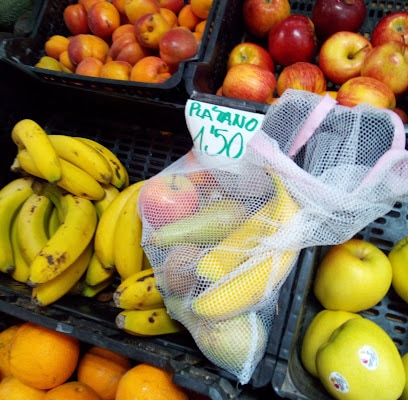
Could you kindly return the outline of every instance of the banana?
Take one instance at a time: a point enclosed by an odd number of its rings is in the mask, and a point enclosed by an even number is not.
[[[117,307],[125,309],[145,310],[155,308],[164,307],[163,299],[156,285],[153,269],[149,269],[147,270],[143,270],[132,275],[122,281],[116,289],[113,295],[113,299]]]
[[[100,219],[95,233],[94,242],[95,251],[104,268],[111,268],[115,267],[114,252],[114,246],[115,228],[119,215],[127,201],[133,192],[140,190],[145,181],[140,181],[130,185],[120,192],[117,196],[106,209]]]
[[[95,286],[112,279],[116,272],[115,268],[109,268],[111,269],[106,268],[102,265],[95,252],[93,252],[92,257],[88,266],[85,276],[85,283],[90,286]]]
[[[48,136],[59,157],[75,165],[86,172],[96,180],[101,183],[110,183],[113,173],[110,165],[103,155],[90,146],[81,141],[77,140],[73,137],[65,135],[51,135]]]
[[[54,203],[53,206],[49,219],[48,224],[48,228],[47,233],[48,237],[51,237],[56,231],[60,225],[61,223],[60,219],[58,215],[58,208],[54,206]]]
[[[11,137],[19,151],[26,149],[32,159],[34,164],[42,177],[50,182],[54,183],[60,180],[62,175],[62,171],[60,159],[51,143],[47,134],[40,125],[30,119],[23,119],[14,125],[11,133]]]
[[[165,307],[158,307],[160,308],[145,310],[122,310],[116,317],[115,322],[118,328],[123,330],[131,334],[139,336],[154,336],[175,333],[184,331],[186,329],[180,323],[175,320],[171,319]]]
[[[240,263],[232,265],[227,261],[228,251],[224,254],[227,270],[223,264],[213,264],[212,268],[220,271],[217,277],[218,281],[212,284],[195,298],[192,303],[192,311],[200,317],[219,320],[233,317],[247,311],[264,298],[264,296],[276,286],[287,273],[297,258],[298,252],[273,249],[260,254],[256,254],[242,262],[239,256]],[[276,195],[275,206],[270,216],[276,224],[271,224],[267,232],[263,232],[263,237],[271,236],[299,210],[299,206],[291,197],[279,177],[272,176],[275,185]],[[241,230],[241,235],[245,234],[245,223],[237,230]],[[229,256],[236,260],[232,253],[233,248],[229,247]],[[221,279],[227,273],[232,273],[225,279]],[[210,268],[210,264],[204,269],[208,272]]]
[[[100,183],[83,170],[71,163],[62,159],[60,159],[62,174],[60,179],[56,183],[58,186],[75,195],[83,197],[90,200],[99,200],[103,198],[105,194],[105,192]],[[27,173],[37,177],[45,179],[45,177],[37,167],[35,164],[33,159],[30,154],[26,149],[23,149],[18,151],[17,155],[11,167],[13,171],[23,170]]]
[[[12,247],[11,242],[11,229],[12,223],[18,211],[24,202],[32,193],[32,186],[33,178],[29,177],[21,177],[10,182],[1,189],[0,190],[0,271],[4,273],[12,273],[15,267]]]
[[[123,164],[115,154],[109,149],[103,145],[91,139],[87,138],[79,137],[74,138],[87,144],[92,147],[105,157],[111,167],[113,175],[110,183],[116,187],[121,190],[129,185],[129,176],[127,170]]]
[[[139,215],[137,206],[140,190],[143,185],[135,184],[135,190],[127,200],[118,216],[114,230],[113,244],[114,252],[114,264],[116,270],[122,279],[125,279],[131,275],[139,271],[143,268],[143,249],[141,245],[142,237],[142,222]]]
[[[105,210],[116,196],[119,194],[119,189],[118,189],[114,186],[111,184],[106,184],[102,186],[105,192],[105,193],[104,197],[100,200],[94,201],[94,205],[96,209],[98,217],[99,218],[100,218]]]
[[[111,277],[111,278],[107,280],[96,285],[91,286],[86,283],[87,282],[82,282],[82,286],[79,294],[85,297],[92,298],[98,295],[104,290],[110,286],[113,282],[113,277]]]
[[[54,235],[50,237],[42,249],[33,260],[30,266],[30,274],[28,283],[33,286],[46,282],[56,277],[69,267],[80,255],[91,242],[94,235],[97,224],[97,216],[93,203],[89,200],[69,193],[61,196],[57,194],[50,199],[55,202],[57,207],[61,207],[64,211],[64,217],[61,224],[58,228]]]
[[[46,306],[53,303],[65,295],[73,288],[83,275],[88,265],[92,255],[92,245],[89,244],[70,266],[58,275],[47,281],[39,284],[32,289],[32,301],[35,305],[42,306]]]
[[[26,261],[21,251],[18,240],[17,229],[18,229],[17,222],[17,218],[15,218],[12,224],[11,229],[11,243],[13,252],[14,260],[14,269],[12,273],[11,272],[11,277],[15,280],[22,283],[26,282],[28,278],[30,269],[29,265]]]
[[[49,198],[43,195],[32,193],[23,204],[16,218],[17,220],[17,238],[21,252],[26,262],[30,264],[31,262],[44,246],[48,239],[48,222],[53,206],[53,204]]]

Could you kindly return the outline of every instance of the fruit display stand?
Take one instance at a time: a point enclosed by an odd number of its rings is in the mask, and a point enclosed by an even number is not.
[[[77,295],[67,295],[52,305],[44,307],[35,306],[31,300],[31,291],[29,287],[13,280],[5,274],[0,275],[0,314],[26,321],[31,321],[76,337],[87,343],[106,347],[128,356],[136,362],[145,362],[174,372],[174,381],[181,386],[207,396],[211,399],[252,399],[263,398],[258,392],[268,392],[272,397],[271,379],[287,317],[287,308],[295,275],[290,276],[282,291],[279,306],[280,311],[275,320],[266,353],[248,385],[241,387],[233,377],[211,363],[201,353],[188,333],[149,337],[138,337],[124,332],[115,325],[115,317],[119,310],[112,301],[113,287],[106,291],[103,298],[90,299]],[[20,75],[7,64],[0,64],[1,77],[0,82],[0,95],[8,100],[0,109],[0,152],[0,184],[4,185],[16,175],[9,170],[16,150],[9,134],[15,123],[24,118],[30,118],[36,121],[49,132],[94,138],[115,152],[128,169],[130,180],[135,181],[153,176],[188,151],[193,145],[184,125],[179,125],[177,130],[163,131],[166,121],[150,115],[142,110],[136,110],[125,118],[121,103],[87,107],[88,98],[72,102],[61,95],[57,103],[41,82],[34,83],[29,79],[16,79]],[[38,93],[43,93],[39,102]]]

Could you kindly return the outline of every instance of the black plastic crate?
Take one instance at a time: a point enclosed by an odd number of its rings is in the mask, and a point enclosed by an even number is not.
[[[242,14],[242,8],[243,0],[223,0],[219,7],[219,11],[216,15],[214,29],[207,46],[203,58],[189,64],[186,69],[185,77],[187,91],[191,98],[215,104],[253,112],[266,113],[268,105],[263,103],[229,98],[216,95],[216,91],[221,87],[227,71],[227,62],[229,54],[234,46],[244,41],[251,41],[266,46],[266,42],[253,37],[245,31]],[[376,23],[387,13],[395,11],[408,10],[406,3],[398,0],[376,0],[372,1],[365,1],[367,12],[365,20],[360,32],[369,38]],[[300,14],[311,17],[315,0],[289,0],[292,14]],[[335,87],[329,81],[328,88]],[[280,66],[277,66],[277,74]]]
[[[319,380],[308,373],[303,366],[300,358],[301,346],[306,329],[316,314],[323,308],[312,292],[312,286],[317,266],[327,251],[329,247],[322,247],[305,250],[298,266],[298,273],[293,286],[293,300],[288,312],[289,316],[280,347],[276,367],[273,375],[272,384],[276,393],[285,398],[299,400],[328,400],[332,398],[321,384]],[[390,336],[396,344],[401,354],[408,352],[408,342],[407,338],[408,324],[408,306],[391,287],[386,296],[373,308],[359,313],[365,317],[379,324]],[[408,204],[397,203],[389,213],[373,222],[360,232],[355,237],[371,242],[387,254],[397,241],[408,235]]]
[[[241,386],[233,376],[213,364],[204,357],[188,332],[179,334],[151,337],[139,337],[133,336],[117,328],[115,324],[115,317],[121,310],[114,306],[111,297],[118,282],[114,283],[105,293],[108,300],[90,299],[77,295],[67,295],[50,306],[42,307],[34,306],[30,300],[31,290],[28,286],[15,281],[5,274],[0,274],[0,312],[25,320],[35,322],[77,337],[87,343],[107,347],[126,355],[138,362],[145,362],[161,367],[170,369],[175,375],[175,382],[188,389],[205,395],[214,400],[267,398],[258,394],[268,391],[268,399],[272,395],[271,381],[277,358],[282,333],[285,329],[287,316],[295,274],[295,270],[288,278],[281,290],[281,294],[278,304],[278,312],[275,318],[266,352],[247,385]],[[192,141],[181,130],[164,134],[160,129],[151,127],[151,120],[146,118],[137,121],[133,118],[125,120],[109,119],[94,115],[85,115],[68,111],[46,114],[35,108],[10,111],[0,107],[0,118],[7,122],[0,129],[1,186],[17,176],[8,170],[16,153],[16,148],[10,137],[11,128],[22,118],[33,118],[49,133],[88,137],[98,141],[115,152],[127,168],[131,182],[151,177],[191,149]]]
[[[88,77],[75,74],[54,71],[38,68],[34,66],[45,53],[44,48],[45,42],[53,35],[57,34],[69,37],[70,34],[63,20],[63,10],[68,5],[77,2],[73,0],[46,0],[41,2],[37,20],[32,32],[28,37],[6,38],[0,44],[0,58],[9,63],[20,71],[28,74],[33,78],[39,79],[50,84],[58,85],[63,89],[67,87],[75,88],[76,92],[86,91],[102,93],[109,97],[119,97],[151,103],[155,105],[168,104],[183,106],[188,97],[185,87],[183,78],[186,65],[189,61],[180,63],[178,70],[167,80],[160,84],[117,80]],[[208,41],[214,30],[213,20],[218,8],[218,0],[214,0],[214,5],[211,10],[197,55],[190,60],[198,60],[202,57]]]

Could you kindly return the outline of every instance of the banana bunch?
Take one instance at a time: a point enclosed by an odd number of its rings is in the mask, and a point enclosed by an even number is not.
[[[176,321],[171,319],[164,304],[163,299],[156,285],[153,269],[147,268],[133,274],[122,280],[114,293],[113,298],[116,306],[123,309],[116,317],[116,323],[119,328],[134,335],[145,336],[160,335],[179,332],[184,330],[183,326]]]
[[[106,193],[105,186],[110,185],[120,190],[129,185],[129,177],[126,169],[114,153],[104,146],[90,139],[63,135],[47,134],[39,124],[29,119],[23,119],[13,126],[11,137],[17,147],[17,154],[11,167],[13,171],[25,173],[55,184],[71,194],[95,201],[103,200]]]

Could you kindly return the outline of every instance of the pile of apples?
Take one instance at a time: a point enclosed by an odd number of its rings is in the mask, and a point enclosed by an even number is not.
[[[49,37],[44,46],[45,54],[35,66],[70,73],[75,73],[86,76],[154,83],[162,83],[173,75],[178,69],[180,63],[195,56],[198,50],[210,9],[212,4],[212,0],[194,0],[188,4],[181,0],[80,0],[66,6],[63,12],[63,19],[71,35],[67,37],[57,34]]]
[[[320,381],[326,390],[336,399],[365,399],[408,400],[408,353],[397,337],[399,329],[391,329],[385,317],[380,318],[371,310],[380,304],[392,287],[405,304],[408,300],[407,262],[408,258],[408,237],[402,237],[387,254],[374,244],[364,240],[355,238],[329,248],[317,266],[312,288],[314,294],[322,307],[313,317],[308,324],[300,344],[300,357],[305,370]]]
[[[257,102],[272,103],[288,88],[307,90],[315,93],[332,95],[341,105],[354,106],[365,101],[379,107],[395,110],[406,124],[408,118],[400,100],[408,92],[408,11],[396,11],[388,13],[377,22],[369,36],[360,32],[366,18],[367,10],[363,0],[316,0],[313,6],[311,17],[291,12],[290,0],[277,0],[272,2],[264,0],[244,0],[242,11],[246,37],[230,51],[226,75],[217,94],[229,97]]]

